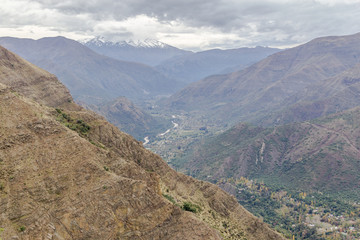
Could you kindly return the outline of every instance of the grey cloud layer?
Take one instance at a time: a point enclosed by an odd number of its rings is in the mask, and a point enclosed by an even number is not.
[[[284,44],[292,44],[302,42],[318,36],[327,35],[337,35],[354,33],[360,31],[357,26],[360,19],[360,2],[350,4],[340,0],[334,5],[320,3],[321,0],[300,0],[296,1],[276,0],[261,1],[257,0],[185,0],[181,1],[167,0],[150,1],[146,0],[124,0],[120,1],[108,0],[65,0],[61,1],[55,0],[26,0],[30,3],[37,3],[41,9],[59,14],[60,18],[68,15],[69,19],[63,21],[60,25],[78,31],[97,32],[90,27],[95,23],[103,21],[122,21],[131,17],[142,15],[153,17],[163,24],[169,24],[173,21],[180,22],[187,26],[200,29],[205,28],[219,32],[236,34],[240,36],[250,38],[254,44],[274,46]],[[41,19],[34,18],[24,15],[25,20],[37,24]],[[131,32],[125,30],[121,33],[125,36],[132,36]],[[4,22],[6,18],[0,17]],[[112,33],[104,33],[110,35]]]

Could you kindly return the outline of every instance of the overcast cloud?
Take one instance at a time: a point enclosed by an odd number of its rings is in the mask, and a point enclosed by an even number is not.
[[[145,0],[61,0],[1,0],[0,11],[0,36],[7,36],[37,38],[62,35],[74,39],[80,39],[98,36],[103,36],[109,40],[142,40],[146,38],[153,38],[177,47],[194,50],[214,48],[233,48],[247,46],[257,46],[286,47],[303,43],[317,37],[332,35],[344,35],[360,32],[360,0],[224,0],[184,0],[180,1],[168,0],[149,1]]]

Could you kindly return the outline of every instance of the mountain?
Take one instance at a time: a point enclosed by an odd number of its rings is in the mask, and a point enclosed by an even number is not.
[[[150,67],[142,64],[128,62],[116,60],[96,53],[81,44],[77,42],[63,37],[43,38],[38,40],[4,37],[0,39],[0,44],[31,62],[58,76],[60,80],[68,87],[76,100],[91,104],[97,104],[104,101],[112,100],[120,96],[125,96],[133,100],[145,99],[154,97],[160,95],[166,95],[175,91],[179,86],[177,82],[166,77],[162,74]]]
[[[308,122],[296,123],[269,128],[259,127],[243,123],[239,124],[219,135],[206,140],[199,144],[182,159],[177,161],[177,167],[185,169],[192,175],[204,179],[216,181],[223,178],[231,178],[238,179],[243,176],[254,179],[261,179],[268,183],[284,186],[288,189],[313,192],[317,191],[333,193],[339,196],[343,194],[354,199],[359,198],[360,170],[359,160],[360,152],[360,106],[352,109]]]
[[[138,107],[131,101],[124,97],[120,97],[109,102],[103,103],[99,105],[92,105],[87,107],[105,117],[108,121],[116,126],[121,130],[131,135],[137,139],[141,140],[146,137],[150,137],[155,136],[160,133],[164,132],[172,126],[171,122],[166,120],[159,117],[154,117],[147,112]]]
[[[82,108],[71,101],[71,96],[64,86],[52,75],[36,67],[0,46],[0,181],[0,237],[4,239],[200,239],[284,239],[240,206],[235,199],[210,183],[202,182],[174,171],[158,156],[143,148],[141,143],[119,130],[96,114]],[[55,92],[59,93],[54,100],[48,95]]]
[[[199,52],[184,55],[172,58],[155,67],[156,69],[170,77],[186,83],[194,82],[202,79],[208,76],[218,74],[223,74],[241,70],[248,66],[261,60],[272,54],[281,51],[279,49],[264,47],[257,47],[255,48],[243,48],[223,50],[215,49]]]
[[[303,45],[276,53],[257,63],[252,65],[244,70],[225,75],[215,75],[194,83],[173,95],[167,101],[167,106],[172,109],[195,111],[214,120],[230,122],[245,121],[257,122],[269,114],[291,106],[301,101],[302,103],[312,101],[310,94],[314,97],[318,91],[323,92],[322,97],[316,101],[323,100],[330,96],[329,94],[335,92],[323,91],[324,85],[329,89],[334,89],[328,81],[342,81],[344,86],[350,91],[352,85],[356,83],[357,77],[346,80],[345,76],[346,71],[350,71],[347,75],[352,75],[360,61],[360,33],[354,35],[335,37],[324,37],[313,40]],[[228,116],[224,120],[223,116]]]
[[[136,62],[145,64],[151,66],[155,66],[168,59],[178,56],[186,55],[191,53],[191,52],[183,50],[177,48],[153,39],[147,39],[143,41],[125,41],[115,42],[107,41],[102,37],[97,37],[95,38],[86,40],[80,42],[83,44],[98,53],[112,58],[124,61]]]
[[[353,108],[360,105],[360,64],[355,64],[353,67],[331,78],[325,80],[318,84],[313,84],[309,86],[290,97],[284,100],[282,105],[287,106],[279,110],[267,115],[258,121],[258,123],[265,126],[286,124],[292,122],[299,122],[317,118],[323,116]]]

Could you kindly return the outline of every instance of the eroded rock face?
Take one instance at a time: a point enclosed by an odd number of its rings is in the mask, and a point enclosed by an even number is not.
[[[10,87],[0,83],[0,237],[4,239],[223,239],[281,239],[283,238],[245,210],[231,197],[214,185],[199,181],[174,171],[158,156],[143,148],[141,143],[121,131],[94,113],[83,109],[70,102],[61,100],[68,98],[48,99],[44,90],[33,86],[46,86],[46,82],[56,85],[51,78],[42,78],[38,85],[29,84],[23,89],[28,78],[16,78],[17,68],[10,70],[6,67],[1,69],[0,82],[6,84],[10,81],[6,76],[12,76],[19,85]],[[180,209],[185,201],[198,206],[199,210],[193,213]],[[0,59],[4,59],[3,53],[9,55],[7,62],[22,61],[2,48]],[[78,131],[75,124],[84,124],[90,128],[85,131]],[[32,74],[31,67],[25,61],[20,70],[29,67],[29,74]],[[62,107],[56,110],[48,106]],[[66,92],[58,85],[64,96]],[[47,106],[41,105],[32,100],[36,100]],[[64,120],[72,118],[71,123]]]

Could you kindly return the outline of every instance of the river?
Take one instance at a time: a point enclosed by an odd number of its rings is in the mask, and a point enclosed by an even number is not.
[[[178,127],[179,125],[179,124],[173,121],[172,120],[173,127],[167,130],[163,133],[158,134],[157,136],[163,136],[170,132],[172,128],[173,129],[174,129]],[[147,135],[144,139],[144,141],[143,145],[145,145],[149,143],[149,138]]]

